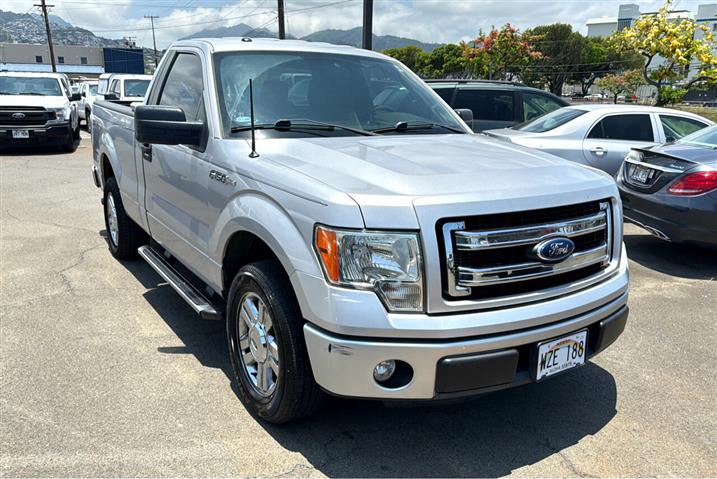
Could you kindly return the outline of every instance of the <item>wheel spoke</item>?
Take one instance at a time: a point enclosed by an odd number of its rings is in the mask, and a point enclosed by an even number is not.
[[[244,334],[246,335],[240,337],[239,339],[240,349],[243,351],[248,349],[250,344],[248,334]]]
[[[269,372],[267,366],[267,363],[257,363],[257,384],[260,389],[265,392],[269,390],[269,377],[268,379]]]
[[[255,311],[252,307],[250,300],[245,300],[242,307],[241,317],[250,329],[256,321]]]
[[[279,367],[278,358],[277,358],[273,356],[269,356],[267,359],[267,363],[268,363],[271,369],[277,377],[278,379],[279,371]]]
[[[243,359],[245,366],[249,366],[255,364],[255,360],[250,350],[247,352],[243,353]]]

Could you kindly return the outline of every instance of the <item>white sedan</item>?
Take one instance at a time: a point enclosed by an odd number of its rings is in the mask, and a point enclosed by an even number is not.
[[[675,110],[655,107],[631,105],[596,105],[575,105],[559,109],[523,124],[508,128],[484,131],[485,134],[517,144],[547,152],[566,159],[598,168],[614,176],[617,172],[628,152],[635,147],[643,148],[658,144],[674,141],[686,135],[713,124],[713,122],[696,114]]]

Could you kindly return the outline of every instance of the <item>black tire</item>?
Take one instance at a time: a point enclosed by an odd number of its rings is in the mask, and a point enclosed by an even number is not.
[[[87,131],[91,133],[91,112],[88,110],[86,110],[85,120],[86,124],[86,127]]]
[[[124,209],[121,198],[118,185],[114,177],[111,177],[105,181],[104,203],[103,211],[106,229],[106,238],[110,252],[116,258],[122,260],[129,259],[133,259],[137,257],[137,249],[141,246],[147,243],[147,234],[131,219],[127,215]],[[115,240],[111,232],[108,214],[112,204],[114,204],[116,213],[117,237]]]
[[[73,131],[73,140],[80,140],[80,122],[78,117],[78,122],[77,126]]]
[[[63,151],[68,152],[73,152],[76,150],[75,143],[75,132],[69,124],[66,135],[61,147]]]
[[[240,399],[249,412],[268,422],[276,424],[284,423],[305,417],[317,411],[322,405],[325,399],[325,395],[315,382],[309,361],[302,329],[304,321],[288,278],[278,260],[269,260],[250,264],[242,268],[233,280],[229,294],[227,312],[227,333],[229,352]],[[255,389],[240,357],[242,353],[239,338],[239,309],[243,298],[250,293],[261,298],[267,308],[271,318],[273,335],[278,347],[279,370],[273,391],[269,396],[263,396]]]

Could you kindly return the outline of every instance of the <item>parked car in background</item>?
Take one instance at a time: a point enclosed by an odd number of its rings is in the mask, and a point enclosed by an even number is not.
[[[407,401],[457,398],[542,380],[583,364],[622,334],[627,318],[628,261],[622,242],[621,210],[616,182],[602,174],[537,151],[475,135],[416,75],[385,55],[363,49],[292,40],[217,38],[178,41],[165,52],[144,104],[133,108],[107,101],[94,103],[93,179],[102,192],[109,251],[120,260],[141,255],[202,318],[226,321],[229,354],[240,398],[251,412],[269,422],[284,422],[307,415],[319,406],[324,390],[339,396]]]
[[[75,103],[81,95],[71,93],[70,84],[65,74],[50,73],[0,72],[0,146],[35,146],[45,144],[58,145],[69,151],[74,150],[75,140],[79,139],[79,120]]]
[[[627,105],[596,105],[575,105],[555,111],[529,122],[510,128],[485,131],[488,135],[518,144],[547,152],[566,159],[598,168],[614,176],[622,164],[625,157],[632,148],[643,148],[675,140],[713,124],[713,122],[696,114],[676,110],[645,106]]]
[[[80,86],[80,94],[81,98],[78,104],[78,112],[80,119],[85,121],[89,132],[91,129],[91,117],[92,107],[97,95],[98,81],[85,81]]]
[[[717,246],[717,126],[712,126],[687,136],[675,142],[651,148],[635,149],[628,154],[617,179],[625,217],[661,239],[676,242],[692,242]]]
[[[531,120],[545,114],[568,105],[567,100],[542,90],[528,87],[520,83],[480,80],[429,80],[425,81],[454,109],[469,109],[473,111],[473,122],[468,124],[476,133],[488,129],[508,127]],[[400,96],[400,92],[396,92],[396,96]]]
[[[107,91],[104,96],[105,100],[114,101],[127,104],[134,102],[139,102],[143,101],[152,77],[151,75],[141,75],[117,74],[112,76],[109,80]]]

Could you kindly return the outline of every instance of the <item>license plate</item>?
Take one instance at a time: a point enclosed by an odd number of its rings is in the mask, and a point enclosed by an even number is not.
[[[630,177],[632,180],[643,184],[647,183],[650,171],[649,169],[641,166],[636,166],[633,171]]]
[[[27,130],[12,130],[12,137],[15,139],[29,139],[29,131]]]
[[[584,364],[586,356],[587,336],[587,330],[583,330],[573,334],[544,342],[538,344],[538,355],[536,377],[537,381],[550,376]]]

